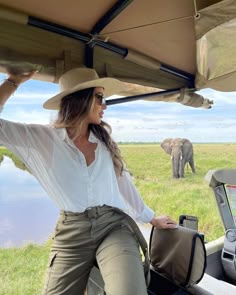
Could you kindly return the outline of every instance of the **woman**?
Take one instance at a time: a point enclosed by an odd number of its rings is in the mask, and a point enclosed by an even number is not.
[[[53,126],[15,123],[4,120],[0,120],[0,143],[6,146],[24,162],[59,208],[61,212],[55,231],[48,268],[47,277],[43,294],[52,295],[72,295],[84,294],[91,269],[95,263],[99,266],[105,285],[106,294],[117,295],[142,295],[147,294],[143,269],[137,238],[130,225],[128,215],[135,219],[163,229],[176,227],[176,223],[167,216],[154,217],[154,212],[146,206],[133,184],[130,175],[125,169],[117,144],[111,139],[109,126],[101,120],[107,105],[104,97],[117,93],[124,86],[120,81],[110,78],[99,78],[93,69],[77,68],[64,73],[59,81],[61,92],[44,103],[45,109],[59,109],[58,118]],[[0,105],[2,106],[19,85],[32,77],[33,73],[26,76],[18,76],[10,75],[0,87]]]

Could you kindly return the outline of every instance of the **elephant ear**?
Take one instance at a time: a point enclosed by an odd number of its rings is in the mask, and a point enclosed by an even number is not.
[[[161,143],[161,147],[166,153],[171,154],[172,148],[171,150],[171,146],[172,138],[168,138],[166,139]]]
[[[191,144],[190,140],[189,140],[185,138],[183,138],[182,141],[183,144]]]

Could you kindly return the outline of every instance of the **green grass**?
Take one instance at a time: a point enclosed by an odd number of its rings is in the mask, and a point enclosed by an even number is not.
[[[22,163],[22,161],[12,153],[12,152],[5,148],[0,146],[0,165],[3,160],[4,156],[11,158],[17,168],[19,168],[23,170],[27,170],[28,172],[28,170],[24,163]]]
[[[171,164],[170,157],[160,148],[159,144],[133,144],[128,145],[122,144],[120,148],[128,166],[133,175],[134,181],[145,202],[155,211],[157,215],[167,214],[178,220],[179,215],[183,214],[194,215],[198,217],[199,221],[199,231],[204,233],[207,241],[211,241],[223,235],[223,228],[214,197],[213,193],[204,180],[207,171],[211,169],[236,168],[236,144],[194,144],[196,174],[192,175],[190,167],[185,169],[185,178],[176,180],[171,177]],[[0,249],[0,295],[14,295],[41,294],[41,290],[47,263],[49,248],[49,243],[41,246],[31,245],[17,249]],[[2,154],[12,157],[12,154],[0,147],[0,163]],[[13,160],[17,163],[17,158]]]
[[[172,179],[171,162],[170,156],[163,151],[158,144],[151,144],[149,145],[120,145],[123,155],[126,160],[128,167],[134,175],[134,181],[146,203],[155,211],[157,215],[168,214],[178,221],[179,215],[183,214],[194,215],[198,217],[199,221],[199,230],[205,234],[207,241],[214,240],[223,234],[223,228],[214,197],[213,193],[204,179],[207,171],[213,169],[236,168],[236,159],[235,155],[236,149],[236,144],[194,144],[196,174],[193,175],[189,166],[185,167],[185,178],[181,179]]]
[[[48,256],[50,244],[47,243],[41,246],[31,245],[31,244],[21,248],[5,249],[0,249],[0,273],[1,271],[0,280],[0,295],[35,295],[40,294],[43,287],[44,281],[45,271],[47,266]]]

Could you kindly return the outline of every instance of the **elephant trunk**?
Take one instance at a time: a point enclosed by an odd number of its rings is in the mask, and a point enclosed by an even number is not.
[[[179,178],[184,177],[184,165],[183,160],[184,162],[183,156],[181,151],[179,152],[180,151],[176,152],[177,151],[173,152],[171,157],[172,159],[172,173],[174,178]]]
[[[179,173],[180,163],[180,156],[178,156],[174,155],[173,157],[172,155],[172,173],[174,178],[178,178],[180,177]]]

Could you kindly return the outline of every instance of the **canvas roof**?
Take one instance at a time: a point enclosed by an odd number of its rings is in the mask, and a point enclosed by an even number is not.
[[[85,0],[81,1],[73,0],[30,1],[26,0],[0,0],[0,71],[24,69],[28,71],[35,68],[40,71],[34,78],[57,83],[62,73],[70,69],[81,65],[95,68],[101,78],[108,76],[118,78],[125,82],[130,83],[126,95],[137,94],[162,90],[169,90],[182,89],[182,93],[189,93],[183,89],[189,89],[190,93],[195,90],[206,87],[205,78],[200,77],[198,86],[195,79],[198,73],[197,54],[197,39],[196,23],[202,32],[202,24],[198,22],[197,17],[200,12],[219,4],[225,7],[229,7],[231,14],[226,11],[227,19],[223,21],[235,21],[235,0],[180,0],[176,1],[170,0],[118,0]],[[230,86],[223,91],[232,91],[232,81]],[[174,100],[178,99],[179,95],[171,98]]]

